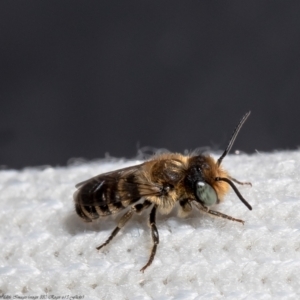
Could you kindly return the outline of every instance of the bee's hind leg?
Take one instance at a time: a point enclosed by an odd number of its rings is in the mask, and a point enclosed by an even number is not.
[[[147,208],[151,205],[151,202],[147,200],[146,199],[143,203],[139,203],[132,206],[130,210],[123,215],[119,221],[117,226],[113,231],[107,240],[101,245],[96,248],[98,250],[107,245],[116,235],[120,230],[131,218],[134,213],[139,213],[143,210]]]
[[[157,206],[156,204],[152,209],[150,215],[149,221],[151,229],[151,233],[153,242],[153,245],[149,259],[147,263],[147,264],[139,271],[144,272],[146,268],[150,266],[153,261],[154,257],[156,253],[157,246],[159,243],[159,236],[155,221],[155,218]]]

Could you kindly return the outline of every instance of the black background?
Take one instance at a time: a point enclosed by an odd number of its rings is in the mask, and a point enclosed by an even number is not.
[[[0,2],[0,165],[16,168],[46,164],[65,165],[70,157],[81,157],[91,159],[104,157],[105,153],[118,157],[135,157],[138,147],[150,146],[181,152],[203,146],[209,146],[213,149],[224,149],[236,124],[245,112],[252,110],[251,115],[241,132],[233,149],[239,149],[249,153],[279,149],[295,149],[299,146],[300,44],[300,1],[173,1],[17,1]]]

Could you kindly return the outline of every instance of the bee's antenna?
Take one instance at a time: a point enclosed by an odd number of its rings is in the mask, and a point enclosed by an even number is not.
[[[233,184],[234,183],[227,178],[217,177],[214,179],[217,181],[224,181],[228,183],[232,188],[240,200],[246,205],[249,210],[252,210],[252,208],[250,204],[246,201],[240,193],[236,186]]]
[[[233,132],[232,136],[228,145],[226,149],[217,161],[217,164],[219,167],[223,159],[227,154],[230,150],[239,132],[239,131],[246,120],[249,116],[251,112],[251,110],[244,115],[239,123]]]

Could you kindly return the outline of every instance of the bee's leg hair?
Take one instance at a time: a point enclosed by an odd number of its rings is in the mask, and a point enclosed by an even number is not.
[[[151,229],[151,233],[153,242],[153,245],[149,259],[147,263],[147,264],[139,271],[144,272],[146,268],[150,266],[153,261],[154,257],[156,253],[157,246],[159,243],[159,234],[156,226],[155,219],[155,218],[157,206],[156,204],[152,209],[150,215],[149,221]]]
[[[205,212],[206,213],[213,215],[217,217],[219,217],[233,221],[236,221],[242,223],[243,225],[245,221],[241,220],[242,219],[237,219],[230,216],[217,211],[211,210],[208,208],[196,202],[195,203],[196,207],[200,210]]]
[[[107,240],[101,245],[96,248],[98,250],[107,245],[116,235],[120,230],[131,218],[134,213],[139,213],[143,210],[147,208],[151,205],[151,202],[147,200],[146,199],[143,203],[139,203],[132,206],[130,210],[123,215],[119,221],[117,226],[113,231]]]

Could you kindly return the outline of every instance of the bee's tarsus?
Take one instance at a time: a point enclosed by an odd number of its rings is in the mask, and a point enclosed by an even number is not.
[[[232,181],[240,185],[248,185],[252,187],[252,183],[250,182],[243,182],[239,181],[236,179],[230,176],[228,178]]]
[[[123,215],[119,221],[117,226],[113,231],[107,240],[101,245],[96,248],[98,250],[105,246],[115,237],[122,227],[124,227],[126,223],[130,220],[133,214],[137,212],[140,212],[151,205],[151,202],[150,202],[146,200],[142,203],[139,203],[135,205],[132,206],[130,210]]]
[[[149,259],[147,263],[140,271],[142,272],[146,271],[144,270],[151,265],[153,261],[154,257],[156,253],[157,246],[159,243],[159,236],[158,231],[156,225],[155,217],[156,213],[157,205],[155,205],[152,209],[150,215],[149,221],[151,230],[151,234],[153,242],[153,244],[151,252]]]
[[[244,221],[240,219],[237,219],[228,215],[222,213],[217,211],[211,210],[206,207],[201,205],[197,202],[195,202],[196,205],[198,209],[206,213],[213,215],[217,217],[219,217],[233,221],[239,222],[243,224],[244,226]]]

